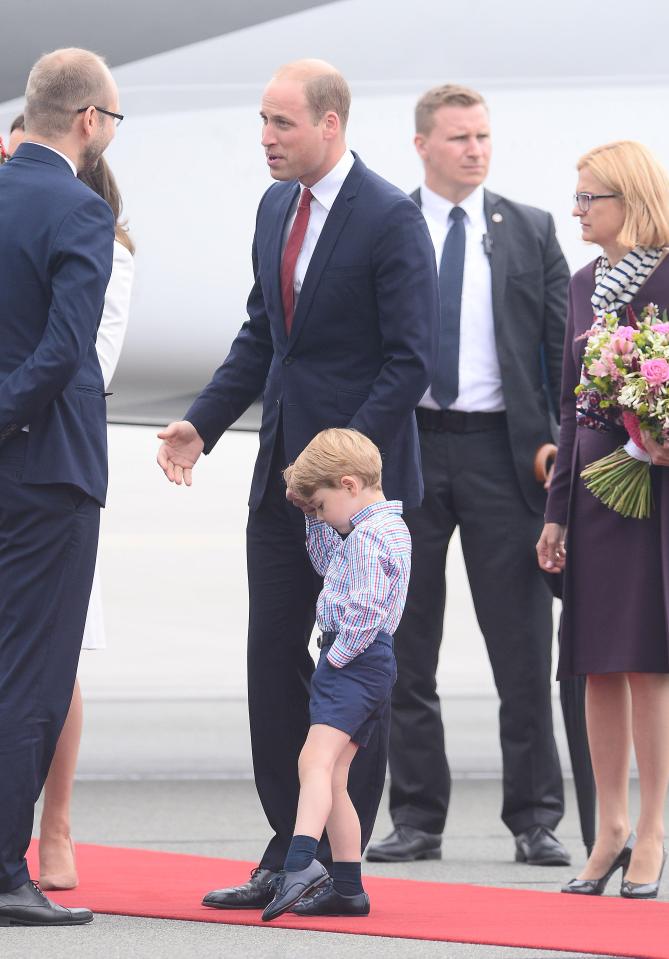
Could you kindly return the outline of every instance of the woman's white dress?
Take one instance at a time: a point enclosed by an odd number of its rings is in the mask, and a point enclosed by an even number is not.
[[[103,313],[97,335],[96,346],[106,391],[108,389],[119,359],[127,327],[131,292],[134,272],[133,256],[124,245],[115,239],[112,270],[105,296]],[[99,572],[99,547],[82,644],[84,649],[98,649],[106,646],[102,600]]]

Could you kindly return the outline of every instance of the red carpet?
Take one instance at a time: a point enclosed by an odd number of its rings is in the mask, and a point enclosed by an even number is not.
[[[628,902],[617,897],[590,899],[543,892],[365,877],[365,886],[372,899],[372,915],[362,919],[301,919],[285,915],[271,924],[261,923],[259,912],[212,910],[199,905],[204,892],[245,881],[253,864],[243,862],[132,849],[87,845],[78,845],[77,850],[81,886],[73,892],[48,893],[62,905],[84,905],[100,913],[246,925],[279,926],[294,929],[509,946],[611,955],[639,959],[669,959],[669,902]],[[37,875],[35,842],[29,853],[32,875]]]

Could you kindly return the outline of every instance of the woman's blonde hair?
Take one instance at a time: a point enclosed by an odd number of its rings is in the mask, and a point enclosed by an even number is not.
[[[283,475],[289,489],[301,498],[308,499],[320,488],[339,488],[343,476],[352,475],[361,479],[365,487],[381,490],[382,458],[376,445],[363,434],[353,429],[331,428],[317,434],[293,463],[285,469]]]
[[[610,143],[593,149],[580,158],[576,166],[579,171],[585,167],[610,191],[621,195],[625,211],[625,219],[617,241],[623,246],[632,248],[638,245],[644,247],[669,247],[669,177],[663,167],[649,149],[638,142],[624,140]]]

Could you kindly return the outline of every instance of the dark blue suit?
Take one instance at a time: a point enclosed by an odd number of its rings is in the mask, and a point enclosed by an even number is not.
[[[15,889],[29,879],[24,856],[30,840],[34,806],[43,785],[71,699],[95,561],[100,504],[104,504],[107,482],[105,397],[94,343],[112,263],[114,217],[108,205],[74,176],[65,159],[37,144],[22,144],[10,163],[0,169],[0,502],[0,892]]]
[[[300,189],[295,182],[275,184],[264,195],[258,211],[253,253],[255,281],[248,303],[248,319],[237,336],[225,361],[185,415],[203,437],[206,453],[252,401],[264,394],[259,452],[252,481],[247,537],[250,611],[248,657],[249,706],[256,786],[275,835],[261,861],[265,867],[280,869],[293,830],[298,792],[297,758],[308,729],[308,693],[313,664],[307,648],[314,621],[315,602],[321,583],[309,564],[304,542],[304,522],[301,512],[286,502],[281,470],[324,428],[349,426],[364,432],[379,446],[383,457],[383,485],[386,496],[403,500],[406,508],[420,504],[423,489],[414,409],[430,380],[437,344],[438,288],[433,248],[422,215],[408,197],[366,168],[357,157],[326,219],[301,288],[290,335],[286,334],[279,281],[282,240]],[[387,728],[353,762],[350,792],[361,816],[363,846],[370,836],[385,776]]]

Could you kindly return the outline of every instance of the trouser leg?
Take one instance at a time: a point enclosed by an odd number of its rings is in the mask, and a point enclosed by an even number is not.
[[[395,647],[398,669],[398,679],[393,691],[389,761],[391,779],[390,792],[390,811],[394,823],[412,826],[434,834],[443,832],[450,798],[450,773],[445,753],[444,736],[436,674],[442,637],[446,591],[445,568],[448,545],[456,522],[450,503],[448,452],[444,434],[421,430],[420,438],[426,496],[421,507],[407,512],[405,518],[412,537],[412,564],[410,582],[404,613],[396,635]]]
[[[554,828],[563,816],[564,803],[561,771],[553,732],[551,690],[552,598],[537,566],[535,548],[543,520],[529,511],[517,485],[506,429],[451,437],[452,451],[462,465],[454,486],[460,525],[462,547],[476,613],[485,640],[500,701],[500,735],[503,763],[503,820],[514,835],[538,823]]]
[[[99,505],[75,488],[64,485],[31,486],[20,483],[20,469],[8,467],[7,457],[0,461],[0,892],[13,890],[29,879],[25,856],[31,837],[35,803],[42,789],[71,700],[94,569],[99,523]]]

